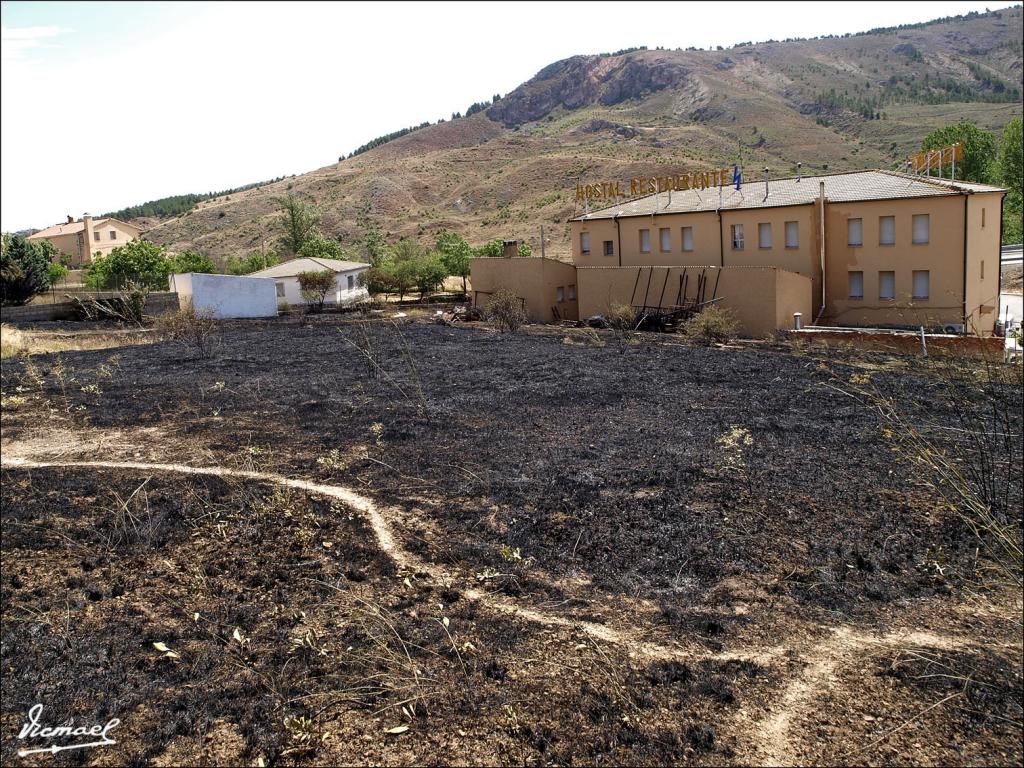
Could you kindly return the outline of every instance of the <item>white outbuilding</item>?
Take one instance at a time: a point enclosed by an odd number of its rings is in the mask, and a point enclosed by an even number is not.
[[[273,317],[277,315],[277,301],[273,279],[214,274],[184,273],[170,275],[170,289],[178,295],[179,303],[183,308],[190,303],[197,311],[206,312],[216,319]]]
[[[249,277],[260,278],[272,278],[276,284],[276,294],[278,301],[284,301],[291,305],[303,305],[307,303],[302,296],[297,276],[302,272],[321,271],[330,271],[335,273],[335,290],[327,295],[324,303],[342,305],[349,304],[369,298],[367,289],[358,285],[358,276],[370,267],[370,264],[323,258],[303,258],[294,259],[253,273]]]

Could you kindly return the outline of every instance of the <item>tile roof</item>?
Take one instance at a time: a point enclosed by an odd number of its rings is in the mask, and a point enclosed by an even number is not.
[[[335,273],[370,267],[370,264],[325,258],[310,258],[304,257],[290,260],[283,263],[249,274],[253,277],[294,277],[301,272],[329,270]]]
[[[81,219],[74,222],[57,224],[40,231],[29,236],[27,239],[33,239],[46,238],[78,233],[84,230],[84,223]],[[108,222],[113,221],[141,232],[141,228],[129,223],[113,218],[112,217],[93,219],[93,226],[96,227]]]
[[[820,182],[825,182],[825,197],[831,202],[843,202],[928,197],[980,192],[997,192],[1006,190],[988,185],[925,177],[884,170],[869,170],[836,174],[769,180],[767,198],[764,180],[745,179],[741,191],[730,185],[721,188],[713,187],[701,190],[694,189],[653,194],[616,204],[572,219],[576,221],[671,213],[766,208],[813,203],[818,198]]]

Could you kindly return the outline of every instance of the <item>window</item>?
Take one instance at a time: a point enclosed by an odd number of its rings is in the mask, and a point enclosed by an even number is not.
[[[863,299],[863,271],[850,271],[848,274],[849,298],[858,300]]]
[[[771,223],[758,223],[758,236],[759,248],[764,249],[770,249],[772,246],[772,240]]]
[[[930,216],[927,214],[914,215],[912,219],[912,233],[913,231],[912,240],[913,244],[925,244],[929,243],[929,238]]]
[[[283,298],[285,295],[285,285],[281,282],[276,282],[276,294],[278,298]]]
[[[94,231],[94,241],[100,241],[101,237],[101,233],[98,231]]]
[[[980,265],[980,279],[984,281],[984,264],[985,266],[984,260],[981,260]]]
[[[642,229],[639,233],[640,239],[640,251],[643,253],[650,253],[651,248],[650,241],[650,231],[646,229]]]
[[[603,251],[605,256],[614,256],[614,244],[612,240],[607,240],[603,242]]]
[[[576,299],[576,287],[573,283],[573,285],[569,285],[567,289],[568,293],[568,301],[572,301]]]
[[[879,298],[883,300],[895,300],[895,271],[879,271]]]
[[[982,207],[981,224],[982,228],[986,227],[985,226],[986,216],[985,217],[986,209]]]
[[[798,222],[795,221],[785,222],[785,247],[794,249],[799,247],[799,229]]]
[[[564,287],[556,287],[556,299],[557,303],[563,303],[564,299]]]
[[[930,272],[927,270],[915,270],[912,274],[912,298],[918,300],[928,300],[930,291]]]
[[[660,248],[661,252],[671,252],[671,236],[669,228],[662,228],[659,230],[660,242]]]
[[[732,250],[744,250],[744,239],[743,224],[736,224],[731,226],[732,246]]]
[[[115,230],[110,230],[110,240],[116,240],[117,238],[117,231]]]
[[[896,236],[895,221],[895,216],[883,216],[879,218],[879,244],[885,246],[891,246],[895,245]]]
[[[858,218],[848,220],[848,246],[863,246],[863,220]]]
[[[582,232],[580,235],[580,247],[582,255],[590,255],[590,234],[587,232]]]
[[[355,286],[355,277],[352,275],[347,275],[347,289],[351,291]]]
[[[681,232],[682,250],[685,252],[694,250],[693,239],[693,227],[683,227]]]

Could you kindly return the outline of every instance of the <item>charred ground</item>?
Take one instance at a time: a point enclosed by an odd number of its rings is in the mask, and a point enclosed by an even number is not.
[[[3,731],[10,734],[35,700],[68,700],[68,713],[137,713],[125,758],[137,762],[242,758],[308,762],[747,762],[780,754],[792,761],[859,759],[978,763],[1021,759],[1019,633],[985,605],[1007,605],[998,589],[971,603],[980,567],[976,540],[943,507],[917,474],[896,459],[875,415],[843,387],[852,377],[898,397],[908,410],[956,423],[955,398],[915,359],[859,354],[812,354],[779,343],[706,349],[663,338],[629,342],[595,334],[545,332],[514,335],[422,324],[358,323],[327,319],[299,324],[239,324],[224,331],[220,355],[203,361],[168,343],[4,361],[4,452],[217,466],[269,472],[352,488],[399,512],[392,525],[399,544],[433,572],[405,572],[379,551],[364,520],[335,501],[235,480],[183,478],[135,470],[4,469],[4,666],[26,670],[5,694]],[[467,585],[560,620],[634,629],[634,637],[684,656],[655,659],[561,625],[538,624],[466,598]],[[938,662],[986,683],[871,746],[871,742],[949,692],[927,688],[935,678],[905,671]],[[851,661],[849,669],[816,680],[816,653]],[[852,701],[870,691],[879,711],[851,724]],[[774,745],[758,736],[793,696]],[[804,721],[817,707],[829,721],[821,744]],[[937,634],[928,643],[883,640],[922,629]],[[138,713],[149,710],[165,724],[151,733],[140,727]],[[310,717],[306,740],[283,722]],[[153,641],[182,652],[182,661],[160,657]],[[986,651],[964,639],[983,636],[995,643]],[[382,737],[385,729],[403,722],[410,732]],[[107,691],[101,707],[85,689]],[[962,638],[939,648],[937,636]],[[1019,407],[1019,388],[1004,393]],[[236,626],[251,644],[231,638]]]

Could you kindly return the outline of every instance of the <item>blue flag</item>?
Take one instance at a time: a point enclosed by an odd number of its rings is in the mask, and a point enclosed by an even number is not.
[[[742,174],[740,169],[738,165],[734,165],[733,176],[733,183],[735,184],[736,190],[740,190],[742,181]]]

